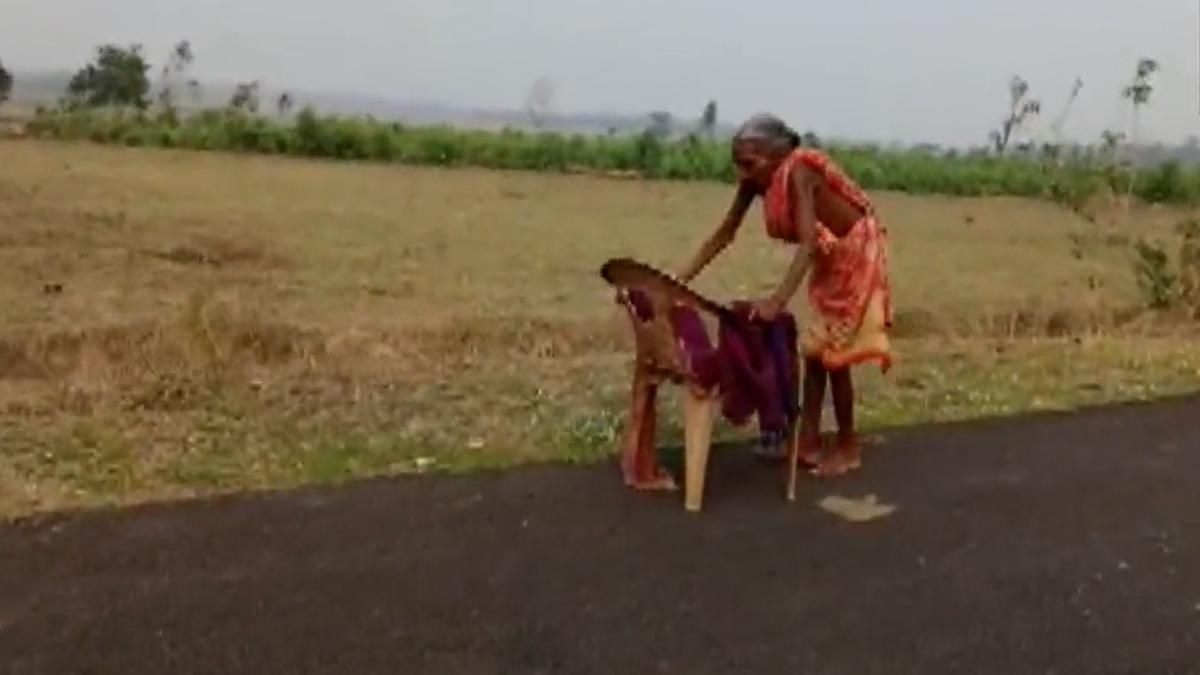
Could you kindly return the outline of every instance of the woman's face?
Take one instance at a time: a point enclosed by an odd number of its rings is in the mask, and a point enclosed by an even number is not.
[[[780,158],[776,157],[763,144],[749,141],[733,144],[733,161],[739,182],[753,189],[756,194],[764,194],[769,187],[774,173],[779,164]]]

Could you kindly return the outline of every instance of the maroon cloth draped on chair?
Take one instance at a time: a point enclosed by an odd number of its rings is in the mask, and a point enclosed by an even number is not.
[[[794,317],[785,313],[770,322],[750,320],[751,303],[739,302],[732,306],[733,316],[721,318],[718,334],[718,343],[714,344],[698,312],[690,307],[676,306],[671,309],[670,322],[685,358],[688,371],[700,387],[719,389],[722,399],[722,413],[732,423],[740,427],[757,415],[761,433],[775,435],[783,435],[798,413],[798,330]],[[639,319],[645,322],[653,317],[653,306],[641,291],[629,290],[629,298]]]

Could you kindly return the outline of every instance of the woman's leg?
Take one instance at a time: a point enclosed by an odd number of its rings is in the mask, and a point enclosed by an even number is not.
[[[821,433],[820,428],[828,374],[820,358],[806,358],[805,363],[801,417],[801,461],[811,466],[815,465],[820,461],[821,441]]]
[[[861,455],[858,440],[854,431],[854,392],[850,368],[829,371],[835,415],[838,426],[838,436],[836,450],[827,457],[818,470],[820,476],[838,476],[861,467]]]
[[[626,485],[637,490],[669,491],[677,488],[671,476],[659,466],[655,441],[656,423],[656,405],[657,385],[650,375],[640,368],[636,368],[633,381],[631,407],[621,465]]]
[[[850,368],[845,368],[830,372],[830,377],[835,416],[838,427],[838,442],[840,446],[854,439],[854,391]]]

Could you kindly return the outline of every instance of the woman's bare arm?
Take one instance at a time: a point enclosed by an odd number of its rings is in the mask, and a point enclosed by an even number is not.
[[[794,191],[794,200],[797,225],[801,234],[794,257],[781,283],[772,298],[783,307],[789,303],[800,287],[811,266],[813,254],[813,245],[812,236],[816,230],[816,219],[814,199],[818,179],[812,172],[805,170],[793,171],[791,187]]]
[[[684,283],[690,282],[720,253],[733,241],[755,196],[752,190],[740,184],[732,204],[721,224],[713,234],[704,242],[699,251],[690,263],[678,277]]]

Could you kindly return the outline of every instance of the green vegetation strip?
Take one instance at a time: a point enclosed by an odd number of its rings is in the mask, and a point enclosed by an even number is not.
[[[34,136],[64,140],[86,140],[99,143],[350,160],[365,160],[429,166],[474,167],[565,173],[589,172],[675,180],[732,182],[733,174],[727,142],[693,137],[669,141],[649,134],[629,136],[572,136],[511,130],[492,132],[439,127],[413,127],[371,119],[322,116],[306,108],[290,119],[263,116],[237,109],[211,109],[183,117],[171,109],[159,113],[81,107],[40,111],[28,128]],[[870,146],[828,148],[829,154],[867,189],[961,196],[1007,195],[1053,199],[1078,209],[1097,194],[1127,194],[1131,173],[1115,165],[1111,157],[1096,149],[1082,150],[1067,159],[1036,161],[1030,158],[888,150]],[[1132,194],[1151,203],[1193,203],[1200,194],[1200,171],[1168,163],[1139,172]]]

